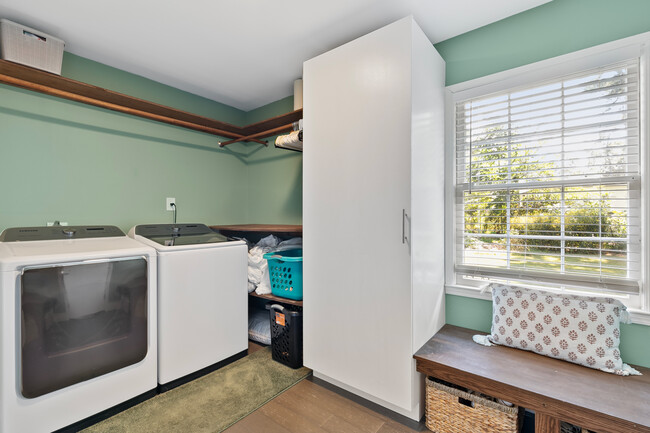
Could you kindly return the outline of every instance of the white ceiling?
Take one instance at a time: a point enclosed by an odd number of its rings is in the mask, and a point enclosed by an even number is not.
[[[61,38],[66,42],[66,51],[247,111],[291,95],[293,80],[301,76],[303,61],[405,16],[412,14],[433,43],[441,41],[550,1],[544,0],[277,0],[117,0],[105,1],[83,0],[0,0],[0,16]]]

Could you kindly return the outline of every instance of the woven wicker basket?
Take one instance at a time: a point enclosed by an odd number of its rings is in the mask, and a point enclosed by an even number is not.
[[[523,409],[516,406],[511,407],[498,402],[445,385],[427,378],[426,383],[426,425],[428,429],[436,433],[517,433],[521,425]]]

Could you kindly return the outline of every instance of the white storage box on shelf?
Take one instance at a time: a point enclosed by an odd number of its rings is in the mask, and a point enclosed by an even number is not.
[[[62,40],[39,31],[13,22],[6,19],[0,19],[0,58],[32,67],[60,75],[61,73],[64,44]]]

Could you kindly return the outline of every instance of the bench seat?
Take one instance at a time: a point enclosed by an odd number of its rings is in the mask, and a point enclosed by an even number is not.
[[[506,400],[535,412],[536,433],[560,433],[560,421],[565,421],[601,433],[650,433],[650,369],[634,366],[644,375],[622,377],[529,352],[501,346],[485,347],[473,342],[471,336],[484,333],[450,325],[446,325],[414,355],[417,371],[429,376],[440,379],[489,395]]]

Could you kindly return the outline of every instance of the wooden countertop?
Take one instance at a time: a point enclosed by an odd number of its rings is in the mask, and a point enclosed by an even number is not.
[[[263,238],[269,235],[273,235],[284,240],[297,237],[302,237],[302,225],[259,224],[241,224],[237,225],[218,225],[210,226],[210,228],[226,236],[236,238],[244,238],[254,244]]]
[[[450,325],[446,325],[414,355],[419,372],[489,395],[509,401],[534,411],[538,414],[566,421],[599,432],[650,432],[650,368],[636,367],[643,375],[622,377],[529,352],[501,346],[486,347],[472,342],[472,335],[484,333]]]
[[[227,231],[255,232],[274,233],[278,232],[287,233],[302,234],[302,225],[290,225],[268,224],[241,224],[239,225],[220,225],[210,226],[212,230]]]

